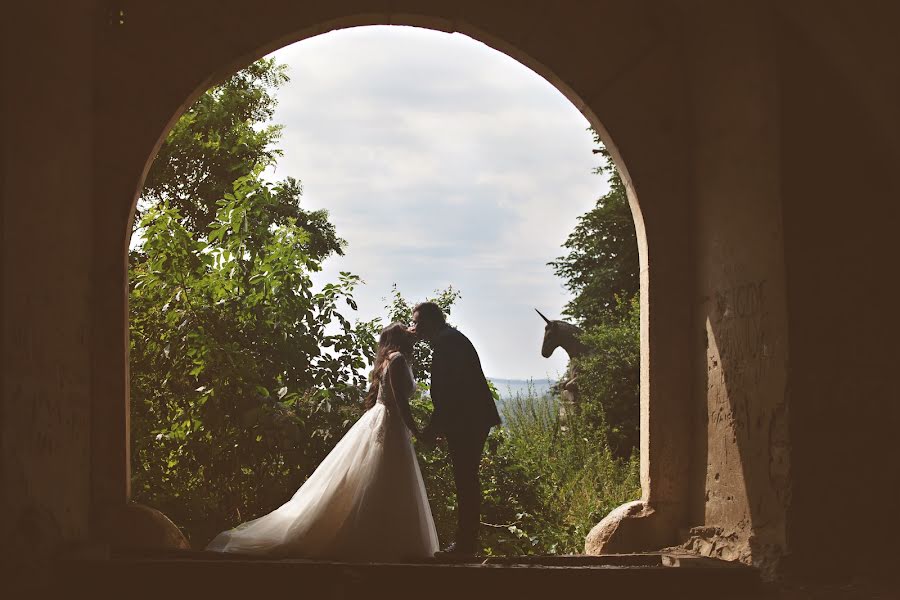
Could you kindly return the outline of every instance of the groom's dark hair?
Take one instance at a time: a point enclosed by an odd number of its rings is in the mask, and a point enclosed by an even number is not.
[[[438,324],[442,324],[446,322],[444,314],[440,307],[435,302],[424,302],[417,304],[413,309],[413,313],[418,312],[420,316],[430,321]]]

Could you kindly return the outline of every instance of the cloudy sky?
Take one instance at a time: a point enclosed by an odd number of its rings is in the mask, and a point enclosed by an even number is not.
[[[451,285],[462,293],[451,319],[476,344],[487,376],[498,378],[553,378],[565,368],[566,356],[560,349],[548,360],[539,356],[543,325],[533,307],[555,318],[569,297],[546,263],[561,254],[560,246],[577,220],[605,190],[604,180],[591,172],[597,162],[587,121],[555,87],[513,59],[463,35],[403,27],[382,27],[344,29],[305,40],[273,53],[279,62],[288,64],[291,82],[279,90],[275,121],[286,126],[280,147],[285,151],[274,177],[294,176],[303,181],[305,207],[327,209],[338,232],[349,244],[345,257],[329,259],[316,282],[320,285],[345,270],[360,275],[366,283],[357,293],[361,318],[385,317],[384,300],[394,283],[412,301]]]

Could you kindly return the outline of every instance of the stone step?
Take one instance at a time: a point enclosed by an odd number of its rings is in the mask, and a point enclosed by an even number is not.
[[[404,564],[326,562],[295,559],[272,560],[202,552],[116,552],[102,557],[71,558],[57,561],[52,584],[61,593],[89,594],[98,597],[128,597],[136,593],[142,596],[169,597],[269,599],[294,598],[326,599],[347,598],[370,600],[382,598],[428,600],[437,599],[473,600],[483,598],[525,600],[559,600],[561,596],[617,599],[660,598],[756,598],[761,586],[757,569],[713,559],[659,553],[630,555],[495,557],[466,561],[431,560]]]

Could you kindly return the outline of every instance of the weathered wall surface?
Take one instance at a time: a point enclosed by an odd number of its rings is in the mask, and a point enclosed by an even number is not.
[[[898,394],[893,371],[898,363],[896,294],[899,185],[893,172],[900,157],[897,7],[873,1],[857,11],[840,2],[544,2],[502,3],[401,0],[122,2],[18,2],[3,17],[2,257],[0,271],[3,354],[0,417],[2,508],[14,535],[4,549],[19,557],[91,538],[91,512],[124,506],[128,495],[128,417],[126,251],[132,206],[154,148],[175,118],[209,84],[277,46],[353,24],[402,23],[467,33],[508,53],[547,77],[607,134],[632,194],[641,245],[642,313],[642,504],[635,542],[645,548],[684,541],[706,554],[774,567],[779,555],[800,568],[856,557],[867,563],[888,551],[896,536]]]
[[[900,489],[900,455],[897,438],[900,427],[900,391],[896,374],[900,360],[900,317],[897,312],[900,266],[900,185],[896,173],[900,155],[900,42],[894,32],[900,20],[900,6],[895,3],[863,3],[867,10],[807,10],[800,15],[789,14],[779,22],[778,43],[782,120],[782,192],[785,229],[791,364],[789,383],[792,461],[792,498],[788,532],[790,563],[795,569],[838,576],[842,573],[881,568],[894,560],[900,528],[897,494]]]
[[[755,562],[772,574],[778,565],[791,572],[830,571],[831,577],[884,564],[898,533],[897,511],[876,509],[880,492],[892,498],[900,487],[898,455],[894,442],[900,397],[888,374],[900,358],[896,342],[900,329],[895,309],[897,260],[896,238],[900,192],[894,169],[900,156],[900,74],[896,68],[900,47],[890,31],[900,22],[898,6],[873,2],[852,9],[841,3],[797,2],[788,6],[743,8],[706,3],[694,17],[693,94],[695,165],[695,252],[697,268],[696,345],[705,356],[695,364],[696,388],[695,430],[707,433],[694,439],[689,546],[709,555]]]
[[[5,568],[29,562],[33,553],[48,552],[89,535],[91,402],[90,387],[90,328],[91,216],[89,208],[92,198],[92,49],[90,39],[94,16],[90,2],[54,4],[51,12],[43,2],[3,5],[3,79],[2,190],[2,397],[0,401],[2,452],[0,486],[6,535],[1,559]]]
[[[692,547],[708,555],[751,562],[768,570],[785,550],[785,512],[789,498],[789,469],[786,384],[788,353],[782,226],[779,181],[780,173],[778,91],[770,9],[762,5],[740,7],[707,2],[692,18],[692,89],[694,124],[694,252],[697,268],[695,311],[696,436],[694,447],[692,513]]]

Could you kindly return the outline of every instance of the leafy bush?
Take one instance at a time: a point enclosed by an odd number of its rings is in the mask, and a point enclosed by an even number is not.
[[[602,145],[598,133],[593,134],[602,162],[594,171],[608,178],[609,191],[598,199],[594,207],[578,218],[578,223],[562,245],[569,252],[549,264],[574,296],[563,311],[585,330],[580,340],[587,345],[587,355],[574,362],[574,370],[577,374],[578,406],[584,418],[595,428],[602,429],[616,457],[627,458],[638,449],[639,441],[639,391],[640,369],[639,310],[639,259],[636,233],[625,185],[616,168],[609,153]]]
[[[628,300],[639,293],[639,258],[636,232],[625,185],[609,153],[602,145],[598,133],[593,131],[602,161],[594,173],[608,177],[609,191],[597,200],[594,207],[578,218],[578,222],[563,244],[568,253],[548,263],[573,295],[563,312],[585,328],[602,323],[615,310],[619,299]]]
[[[640,495],[638,459],[620,460],[613,457],[601,432],[579,417],[567,417],[565,428],[560,422],[557,399],[550,396],[539,396],[532,391],[504,402],[503,409],[506,426],[492,430],[487,442],[480,470],[483,492],[481,542],[488,555],[547,554],[583,553],[584,539],[591,527],[615,507]],[[455,528],[455,492],[449,456],[445,445],[423,446],[417,443],[417,452],[440,539],[443,543],[453,539]],[[414,414],[420,421],[430,414],[431,406],[424,383],[413,403]]]
[[[285,501],[321,460],[359,412],[359,395],[366,382],[360,373],[373,354],[375,322],[351,324],[338,309],[343,304],[355,309],[352,293],[359,279],[347,273],[315,294],[308,275],[321,267],[305,248],[309,234],[292,220],[279,224],[272,222],[273,188],[254,173],[236,180],[231,193],[221,200],[207,240],[198,239],[178,211],[165,202],[146,208],[141,224],[144,238],[141,257],[130,266],[132,440],[134,451],[132,484],[136,500],[161,509],[185,530],[195,545],[202,544],[221,529],[266,512]]]
[[[639,304],[637,296],[632,296],[628,301],[616,296],[616,310],[609,311],[604,319],[586,329],[580,338],[588,346],[588,352],[582,357],[574,361],[577,374],[579,411],[582,417],[592,428],[603,431],[610,448],[617,457],[626,458],[635,453],[639,447],[640,435],[640,388]]]

